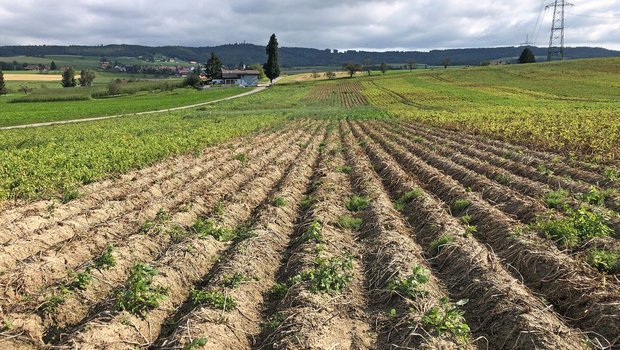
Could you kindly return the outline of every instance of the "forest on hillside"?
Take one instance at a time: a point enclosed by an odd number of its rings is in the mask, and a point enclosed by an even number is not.
[[[322,49],[283,47],[280,50],[280,62],[283,67],[330,66],[340,66],[348,62],[366,63],[377,64],[383,62],[394,64],[404,64],[414,61],[419,64],[441,65],[444,59],[449,59],[451,65],[478,65],[485,61],[512,58],[518,57],[524,47],[475,48],[422,51],[399,51],[373,52],[352,50],[342,51],[331,49]],[[118,57],[142,57],[147,60],[154,60],[161,56],[178,58],[182,60],[205,62],[211,52],[215,52],[226,65],[237,65],[241,63],[265,62],[265,47],[252,44],[228,44],[211,47],[193,47],[171,46],[155,47],[132,45],[80,46],[0,46],[0,62],[2,57],[23,56],[70,55]],[[582,47],[566,48],[566,58],[588,58],[620,56],[620,52],[602,48]],[[547,48],[531,47],[536,56],[546,56]]]

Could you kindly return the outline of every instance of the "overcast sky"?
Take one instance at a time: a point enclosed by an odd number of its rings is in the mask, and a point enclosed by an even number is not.
[[[207,46],[239,42],[266,44],[271,33],[276,33],[281,46],[348,49],[383,50],[394,49],[421,50],[448,48],[511,46],[524,42],[528,33],[536,46],[547,46],[552,15],[550,9],[541,18],[539,30],[534,30],[543,4],[551,1],[529,0],[516,1],[498,0],[297,0],[28,0],[0,0],[0,45],[53,44],[73,44],[80,45],[119,44]],[[608,0],[573,0],[576,6],[567,10],[566,27],[566,46],[586,45],[620,49],[620,2]]]

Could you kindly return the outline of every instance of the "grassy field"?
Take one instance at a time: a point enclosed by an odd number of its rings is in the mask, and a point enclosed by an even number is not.
[[[40,84],[45,84],[47,88],[62,88],[61,83],[61,72],[59,71],[46,72],[44,73],[28,71],[3,71],[5,77],[5,81],[9,88],[14,87],[18,87],[24,84],[28,85],[35,89],[40,87]],[[165,80],[171,78],[165,77],[158,77],[153,75],[143,74],[118,73],[110,72],[104,72],[96,70],[96,77],[93,83],[95,85],[105,85],[115,79],[153,80]],[[80,78],[79,77],[80,70],[76,70],[76,79]]]
[[[0,126],[7,126],[85,118],[132,113],[176,107],[210,101],[232,96],[248,90],[240,88],[212,89],[208,90],[198,90],[186,88],[179,88],[172,91],[144,91],[125,96],[91,99],[89,94],[93,93],[93,89],[77,89],[67,90],[58,93],[51,90],[48,94],[43,88],[37,93],[27,96],[30,100],[39,97],[45,99],[57,99],[57,101],[47,102],[35,102],[13,103],[11,96],[0,97],[0,107],[3,111],[0,115]],[[62,97],[71,101],[61,101]],[[74,101],[79,98],[83,101]],[[94,91],[98,90],[95,86]]]
[[[37,64],[50,65],[53,60],[58,67],[64,66],[67,67],[73,67],[76,69],[99,69],[101,56],[86,56],[64,55],[49,55],[44,57],[18,56],[0,56],[0,61],[2,62],[11,63],[16,60],[19,64],[27,63],[30,64]],[[174,66],[179,65],[190,66],[189,62],[182,61],[170,62],[150,62],[131,57],[108,57],[111,63],[118,61],[119,64],[130,65],[155,66]]]

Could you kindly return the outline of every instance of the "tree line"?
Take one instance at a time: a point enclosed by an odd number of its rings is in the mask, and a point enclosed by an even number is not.
[[[363,62],[367,60],[374,62],[403,63],[413,61],[436,66],[440,66],[446,57],[450,57],[452,65],[479,65],[485,61],[506,57],[518,57],[524,47],[477,48],[440,50],[432,50],[428,52],[412,51],[401,51],[373,52],[350,50],[344,52],[331,49],[289,48],[279,48],[279,62],[281,67],[328,66],[341,66],[349,62]],[[130,45],[85,46],[6,46],[0,47],[0,51],[4,57],[21,55],[37,57],[43,57],[47,55],[69,55],[119,57],[142,57],[146,60],[153,59],[159,55],[178,58],[187,61],[198,61],[205,62],[213,51],[225,65],[234,66],[244,62],[260,62],[264,59],[265,47],[251,44],[228,44],[219,46],[205,47],[179,47],[175,46],[153,47]],[[565,49],[566,56],[570,58],[586,58],[620,56],[620,52],[601,48],[578,47]],[[531,47],[535,56],[546,56],[548,48],[542,47]],[[10,67],[3,67],[5,71]]]

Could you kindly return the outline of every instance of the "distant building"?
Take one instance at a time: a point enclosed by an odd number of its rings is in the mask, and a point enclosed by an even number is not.
[[[190,68],[181,66],[177,66],[177,74],[182,76],[186,76],[191,73],[192,73],[192,70]]]
[[[228,70],[222,69],[221,77],[213,78],[213,84],[235,85],[252,86],[257,86],[259,82],[259,76],[260,74],[258,70]]]

